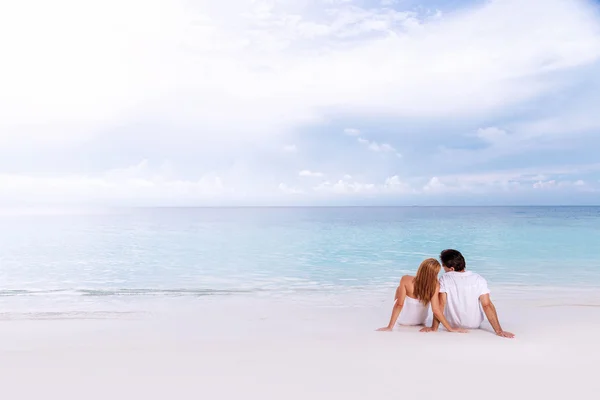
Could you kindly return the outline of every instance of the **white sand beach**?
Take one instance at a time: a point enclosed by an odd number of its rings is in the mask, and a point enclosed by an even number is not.
[[[17,399],[57,398],[64,399],[240,399],[298,399],[447,398],[454,399],[595,398],[600,386],[596,371],[600,332],[600,303],[595,303],[593,291],[571,295],[529,292],[531,297],[511,301],[501,295],[496,303],[504,328],[518,334],[515,340],[502,339],[482,329],[463,335],[444,332],[421,334],[417,328],[400,328],[390,334],[373,331],[387,323],[390,301],[380,293],[364,305],[343,304],[345,296],[301,302],[289,298],[269,299],[230,297],[153,303],[144,313],[98,319],[87,319],[85,313],[69,318],[50,314],[29,314],[29,318],[7,313],[0,324],[0,373],[4,398]],[[87,316],[98,318],[100,313]]]

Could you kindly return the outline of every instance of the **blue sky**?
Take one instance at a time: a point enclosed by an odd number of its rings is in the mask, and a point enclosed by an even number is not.
[[[580,0],[468,0],[354,0],[205,0],[201,1],[111,0],[92,5],[72,0],[27,0],[0,5],[0,48],[6,61],[0,69],[0,205],[80,204],[101,205],[162,205],[453,204],[600,204],[600,14],[596,2]]]

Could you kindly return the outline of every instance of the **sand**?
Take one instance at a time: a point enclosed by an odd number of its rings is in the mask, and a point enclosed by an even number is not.
[[[504,328],[518,334],[514,340],[500,338],[482,329],[463,335],[444,332],[422,334],[415,328],[401,328],[389,333],[375,332],[376,328],[386,325],[391,304],[387,295],[322,297],[310,300],[226,297],[209,299],[177,300],[167,303],[159,299],[136,314],[99,319],[48,317],[22,318],[8,312],[0,323],[0,374],[3,399],[349,399],[403,398],[414,399],[445,398],[454,399],[597,398],[600,385],[596,367],[600,353],[600,302],[596,303],[594,291],[561,297],[551,292],[544,297],[533,291],[517,300],[507,292],[495,302]]]

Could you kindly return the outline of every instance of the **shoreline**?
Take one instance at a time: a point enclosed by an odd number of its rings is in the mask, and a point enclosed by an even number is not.
[[[358,287],[317,288],[308,290],[230,290],[188,289],[118,289],[94,290],[90,289],[66,290],[0,290],[0,321],[10,319],[11,315],[32,316],[42,319],[63,316],[67,319],[77,319],[78,315],[103,319],[111,319],[115,317],[158,312],[168,314],[171,309],[201,307],[236,302],[245,303],[254,303],[261,307],[267,307],[272,303],[286,303],[293,307],[374,309],[391,307],[396,285],[391,284],[384,286]],[[581,287],[532,285],[490,285],[493,301],[515,306],[554,307],[600,307],[600,287]]]

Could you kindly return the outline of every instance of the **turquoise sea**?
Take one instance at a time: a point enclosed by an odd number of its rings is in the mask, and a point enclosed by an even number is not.
[[[423,258],[436,257],[444,248],[458,248],[466,256],[468,267],[484,275],[492,286],[506,285],[552,287],[600,288],[600,207],[325,207],[321,208],[160,208],[100,210],[80,212],[0,212],[0,305],[7,309],[51,309],[76,308],[81,304],[107,305],[153,298],[153,302],[172,297],[201,298],[220,296],[310,296],[315,293],[354,292],[393,286],[403,273],[414,272]]]

